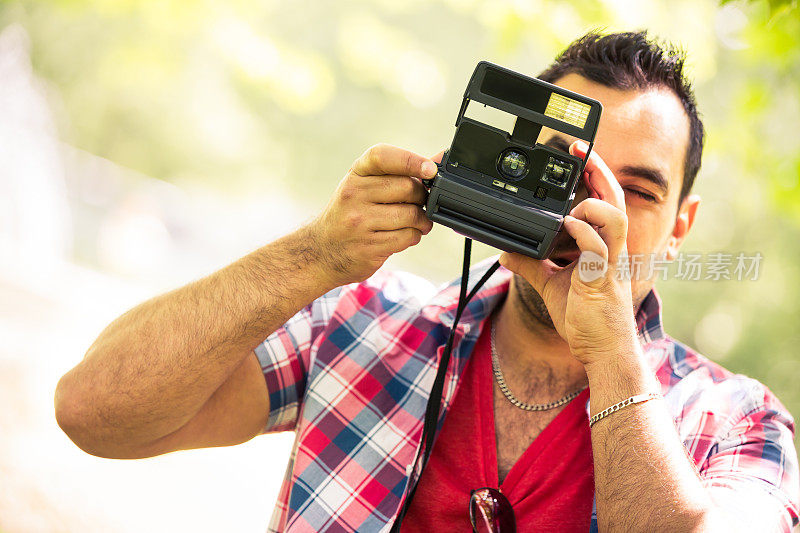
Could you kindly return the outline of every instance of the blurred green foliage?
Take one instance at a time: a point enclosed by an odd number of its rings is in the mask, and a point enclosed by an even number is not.
[[[796,415],[800,414],[800,327],[800,134],[800,18],[796,0],[716,1],[712,0],[638,1],[396,1],[284,2],[253,0],[212,1],[24,0],[0,3],[0,27],[19,22],[30,35],[35,73],[48,83],[65,142],[168,182],[203,181],[225,191],[287,189],[312,210],[319,210],[353,160],[372,143],[387,142],[432,155],[449,144],[463,88],[477,60],[487,59],[533,75],[546,66],[558,50],[589,29],[627,30],[644,28],[685,48],[708,135],[703,167],[694,190],[705,198],[686,251],[763,253],[764,259],[758,281],[661,282],[667,332],[734,370],[764,381]],[[459,272],[461,239],[439,227],[421,245],[398,257],[394,264],[441,282]],[[494,252],[480,246],[477,256]]]

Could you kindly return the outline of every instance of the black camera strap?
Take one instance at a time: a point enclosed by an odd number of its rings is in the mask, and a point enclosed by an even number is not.
[[[427,463],[432,451],[441,404],[445,379],[454,342],[456,329],[464,310],[469,302],[500,265],[497,261],[489,268],[469,293],[467,293],[471,258],[471,251],[472,239],[465,238],[462,273],[459,298],[455,316],[445,348],[442,355],[426,409],[422,437],[422,473]],[[391,533],[399,533],[401,524],[411,504],[420,479],[418,478],[405,500],[391,529]],[[412,464],[416,464],[420,458],[419,453]]]

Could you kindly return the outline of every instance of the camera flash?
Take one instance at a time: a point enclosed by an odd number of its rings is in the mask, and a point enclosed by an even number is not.
[[[587,104],[582,103],[554,92],[550,96],[544,115],[559,120],[576,127],[581,128],[585,126],[591,107]]]

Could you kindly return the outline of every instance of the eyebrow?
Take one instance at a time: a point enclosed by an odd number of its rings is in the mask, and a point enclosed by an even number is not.
[[[650,182],[658,188],[665,196],[668,192],[669,188],[668,182],[661,171],[651,167],[632,165],[628,165],[621,168],[619,172],[621,174],[644,179]]]

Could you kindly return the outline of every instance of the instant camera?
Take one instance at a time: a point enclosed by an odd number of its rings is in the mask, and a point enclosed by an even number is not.
[[[537,259],[545,259],[551,252],[555,238],[574,200],[575,189],[592,148],[602,109],[600,102],[543,81],[523,75],[488,62],[479,62],[469,82],[455,125],[456,131],[451,146],[444,154],[436,176],[429,182],[430,190],[425,213],[433,221],[449,227],[467,237],[509,252],[518,252]],[[543,126],[589,143],[589,150],[584,159],[537,142]],[[484,112],[488,111],[510,120],[506,130],[473,118],[473,106]]]

